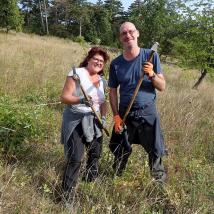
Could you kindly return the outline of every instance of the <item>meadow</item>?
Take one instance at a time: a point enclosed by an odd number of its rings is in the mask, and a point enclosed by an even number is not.
[[[198,90],[192,90],[193,86],[200,74],[197,70],[179,67],[173,59],[162,64],[167,83],[165,92],[158,93],[157,104],[168,153],[163,159],[168,173],[168,182],[163,185],[156,182],[150,177],[146,153],[139,146],[135,145],[126,170],[122,177],[115,176],[111,167],[113,158],[108,148],[109,139],[105,135],[103,153],[100,163],[100,175],[94,183],[86,183],[80,180],[76,192],[74,204],[66,205],[62,197],[60,188],[63,169],[65,164],[63,151],[63,147],[60,143],[60,133],[63,105],[58,103],[60,94],[67,74],[72,65],[78,65],[89,49],[89,45],[78,44],[68,40],[51,37],[42,37],[20,33],[8,33],[0,32],[0,181],[0,213],[10,214],[29,213],[33,214],[60,213],[65,214],[69,213],[94,214],[166,214],[170,213],[201,214],[213,213],[214,207],[214,90],[213,79],[207,77],[202,83]],[[111,131],[113,121],[110,108],[109,108],[107,125]],[[110,52],[111,59],[118,54]],[[85,165],[83,161],[82,173]],[[108,70],[106,67],[106,78]]]

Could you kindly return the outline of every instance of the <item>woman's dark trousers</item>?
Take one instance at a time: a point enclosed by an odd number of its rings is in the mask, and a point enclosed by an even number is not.
[[[102,149],[102,137],[97,139],[94,139],[91,143],[87,143],[83,135],[81,124],[79,124],[75,129],[71,135],[68,142],[69,148],[68,157],[66,167],[64,173],[62,185],[63,191],[67,192],[71,192],[74,188],[76,185],[78,178],[80,170],[82,160],[84,153],[84,148],[86,145],[87,154],[88,156],[85,174],[85,180],[90,181],[94,180],[97,177],[98,173],[98,161],[101,155]]]

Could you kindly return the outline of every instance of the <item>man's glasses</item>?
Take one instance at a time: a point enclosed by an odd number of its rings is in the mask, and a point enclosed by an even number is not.
[[[92,57],[93,60],[98,63],[99,61],[99,63],[104,64],[104,60],[96,58],[97,57]]]
[[[120,33],[120,35],[125,36],[129,34],[132,36],[136,30],[137,29],[134,30],[124,31]]]

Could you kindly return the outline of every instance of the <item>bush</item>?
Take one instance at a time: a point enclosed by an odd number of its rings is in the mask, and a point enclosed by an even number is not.
[[[94,37],[92,41],[93,44],[96,45],[100,45],[101,43],[101,39],[97,37]]]
[[[82,36],[78,36],[73,40],[76,42],[80,43],[82,45],[86,43],[85,38]]]
[[[36,142],[37,141],[46,138],[47,136],[46,128],[48,124],[47,115],[50,120],[51,116],[47,114],[54,114],[48,108],[44,108],[44,106],[40,107],[35,107],[31,105],[24,103],[17,102],[14,105],[14,100],[12,100],[8,97],[2,97],[0,100],[1,105],[0,106],[0,145],[3,151],[9,153],[13,153],[17,152],[23,148],[23,142],[32,140]]]

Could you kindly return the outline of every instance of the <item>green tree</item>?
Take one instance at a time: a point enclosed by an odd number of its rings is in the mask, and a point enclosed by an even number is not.
[[[86,0],[73,0],[72,4],[69,5],[69,13],[70,15],[73,19],[73,24],[77,24],[78,28],[78,36],[85,36],[82,33],[83,27],[88,21],[89,17],[89,13],[88,8],[86,2]]]
[[[105,0],[104,3],[104,8],[110,12],[112,19],[112,21],[116,20],[118,16],[124,15],[123,14],[124,7],[123,9],[122,4],[120,0]]]
[[[41,34],[42,35],[46,33],[48,34],[48,30],[47,15],[48,13],[47,8],[49,11],[49,1],[41,0],[30,0],[32,1],[24,0],[19,0],[20,7],[23,15],[24,17],[24,29],[25,31],[34,33]]]
[[[7,29],[7,33],[10,29],[13,29],[17,31],[21,31],[22,27],[23,20],[21,15],[20,14],[17,4],[17,1],[15,0],[5,0],[0,2],[0,26]]]
[[[178,33],[179,28],[178,28],[180,16],[178,12],[182,5],[180,1],[162,0],[145,0],[143,1],[139,0],[135,0],[130,6],[128,10],[129,20],[135,23],[140,32],[141,37],[139,38],[140,44],[146,47],[150,47],[155,41],[159,42],[161,44],[161,48],[160,53],[170,54],[171,49],[170,40],[175,37]]]
[[[208,73],[214,74],[214,5],[208,1],[201,1],[195,2],[194,0],[194,4],[188,7],[187,7],[185,19],[183,21],[183,33],[173,39],[173,53],[181,60],[184,65],[189,66],[194,66],[194,68],[197,68],[202,72],[200,77],[194,86],[194,88],[197,88],[203,79],[206,75]]]
[[[54,35],[61,37],[68,37],[72,38],[73,36],[73,34],[71,30],[70,29],[70,23],[72,23],[73,18],[74,17],[70,16],[70,2],[66,0],[64,1],[55,0],[51,2],[51,5],[49,14],[50,32],[53,36]]]
[[[120,42],[118,40],[118,30],[122,22],[126,21],[125,12],[124,14],[124,9],[120,0],[105,0],[103,6],[106,11],[108,11],[109,16],[109,20],[111,24],[111,29],[114,40],[112,40],[111,45],[114,46],[119,46],[120,44]]]
[[[98,4],[92,8],[90,16],[90,22],[88,26],[87,24],[86,31],[87,31],[86,38],[94,43],[99,43],[97,42],[95,41],[100,41],[98,42],[103,45],[107,45],[111,46],[114,40],[111,27],[111,21],[109,12],[100,4]]]

